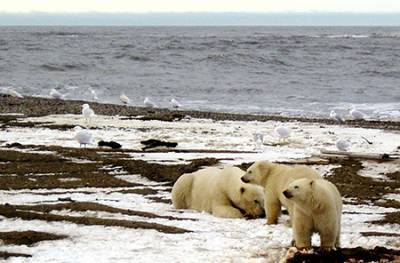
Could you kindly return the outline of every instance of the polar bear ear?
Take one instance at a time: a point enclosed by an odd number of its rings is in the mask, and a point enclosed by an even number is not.
[[[259,165],[259,168],[262,172],[264,174],[269,174],[269,171],[271,167],[271,163],[268,161],[260,161],[258,167]]]
[[[245,191],[245,188],[243,187],[242,188],[241,186],[240,191],[242,195]]]

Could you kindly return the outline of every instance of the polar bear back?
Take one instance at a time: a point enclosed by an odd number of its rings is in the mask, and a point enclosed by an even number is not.
[[[192,188],[190,193],[192,202],[191,201],[190,208],[192,209],[209,212],[210,214],[212,211],[212,207],[215,197],[214,197],[217,192],[218,186],[221,180],[220,177],[221,169],[214,167],[210,167],[203,169],[193,173],[193,181]]]
[[[317,205],[323,206],[325,211],[332,211],[332,213],[335,213],[335,218],[340,218],[342,210],[342,201],[340,193],[334,184],[324,179],[314,180],[314,191],[313,195]]]

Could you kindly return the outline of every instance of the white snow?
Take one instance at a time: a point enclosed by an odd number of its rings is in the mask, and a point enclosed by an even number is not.
[[[115,213],[92,211],[81,212],[65,210],[50,212],[55,214],[143,221],[184,228],[194,232],[182,234],[164,234],[154,230],[132,229],[117,227],[91,226],[78,225],[66,222],[47,222],[39,220],[26,221],[19,219],[0,218],[0,231],[14,231],[33,230],[68,235],[68,239],[41,242],[33,246],[2,245],[2,251],[32,254],[32,258],[10,258],[7,262],[207,262],[277,262],[286,252],[292,238],[291,228],[286,225],[287,216],[282,216],[278,225],[265,225],[265,219],[249,220],[215,218],[209,214],[188,210],[176,210],[170,204],[153,201],[152,197],[170,198],[169,187],[161,183],[151,181],[137,174],[130,174],[121,167],[103,166],[104,170],[111,171],[117,178],[144,185],[142,187],[94,188],[63,189],[9,190],[0,191],[1,203],[20,204],[48,204],[61,203],[58,198],[70,198],[78,202],[94,202],[118,208],[149,212],[159,215],[196,219],[192,220],[171,220],[160,218],[152,219]],[[96,116],[96,121],[91,124],[90,130],[95,140],[113,140],[122,144],[124,149],[141,149],[140,141],[152,138],[178,142],[178,149],[250,151],[247,153],[205,153],[195,151],[179,153],[171,152],[159,153],[153,152],[129,153],[129,158],[164,164],[185,164],[196,158],[213,157],[221,160],[222,165],[243,163],[263,159],[278,161],[308,157],[322,149],[335,149],[335,142],[340,138],[349,138],[352,142],[352,151],[368,153],[390,153],[396,151],[400,137],[398,132],[340,126],[290,122],[285,124],[292,132],[288,144],[277,146],[263,145],[255,151],[254,133],[260,132],[271,141],[276,141],[274,129],[283,124],[277,121],[257,122],[216,121],[203,119],[193,119],[174,122],[123,120],[119,117]],[[342,247],[362,246],[369,248],[376,246],[399,248],[398,237],[380,236],[362,237],[361,232],[374,232],[400,233],[400,225],[377,225],[369,222],[383,217],[384,213],[400,211],[399,209],[345,204],[342,222]],[[55,145],[78,148],[79,144],[74,139],[74,130],[55,130],[42,127],[32,128],[13,127],[0,130],[2,145],[14,142],[37,145]],[[48,122],[56,124],[85,125],[81,115],[53,115],[44,117],[21,119],[22,122]],[[363,162],[364,168],[359,175],[374,177],[378,175],[400,170],[398,164],[380,164],[372,162]],[[158,194],[144,196],[140,194],[119,192],[125,190],[140,189],[144,187],[154,189]],[[314,167],[325,176],[338,165],[319,165]],[[399,194],[390,194],[382,198],[399,200]],[[367,144],[360,136],[368,138],[373,144]],[[318,236],[313,236],[313,244],[318,244]],[[88,160],[70,159],[74,162],[85,162]],[[55,154],[49,151],[44,154]]]
[[[397,163],[380,163],[368,161],[362,161],[363,169],[359,171],[358,175],[365,177],[370,177],[375,179],[376,180],[381,180],[385,181],[390,180],[385,174],[393,173],[399,170],[400,163],[396,162]]]

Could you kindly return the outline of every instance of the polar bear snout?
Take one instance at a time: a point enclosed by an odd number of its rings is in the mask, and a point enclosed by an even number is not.
[[[245,176],[244,174],[241,178],[241,181],[245,183],[249,183],[250,181],[250,180],[247,175],[246,173]]]
[[[283,195],[287,198],[289,199],[293,197],[292,193],[288,190],[284,190],[286,191],[283,191]]]
[[[248,172],[247,172],[241,177],[241,181],[245,183],[254,183],[254,179],[255,179],[253,175]]]

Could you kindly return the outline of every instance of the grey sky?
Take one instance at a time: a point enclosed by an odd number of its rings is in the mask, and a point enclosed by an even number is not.
[[[308,12],[312,11],[323,12],[400,12],[400,0],[245,0],[144,0],[62,0],[1,0],[0,11],[9,12],[28,12],[32,11],[47,12],[133,12],[137,13],[144,12]]]
[[[40,13],[34,12],[32,13],[0,13],[0,25],[105,25],[136,25],[140,26],[181,25],[193,26],[194,25],[299,25],[314,26],[325,25],[339,26],[350,25],[359,25],[400,26],[400,13],[314,13],[310,12],[304,13],[219,13],[212,12],[180,13],[147,13],[143,14],[121,13]]]

